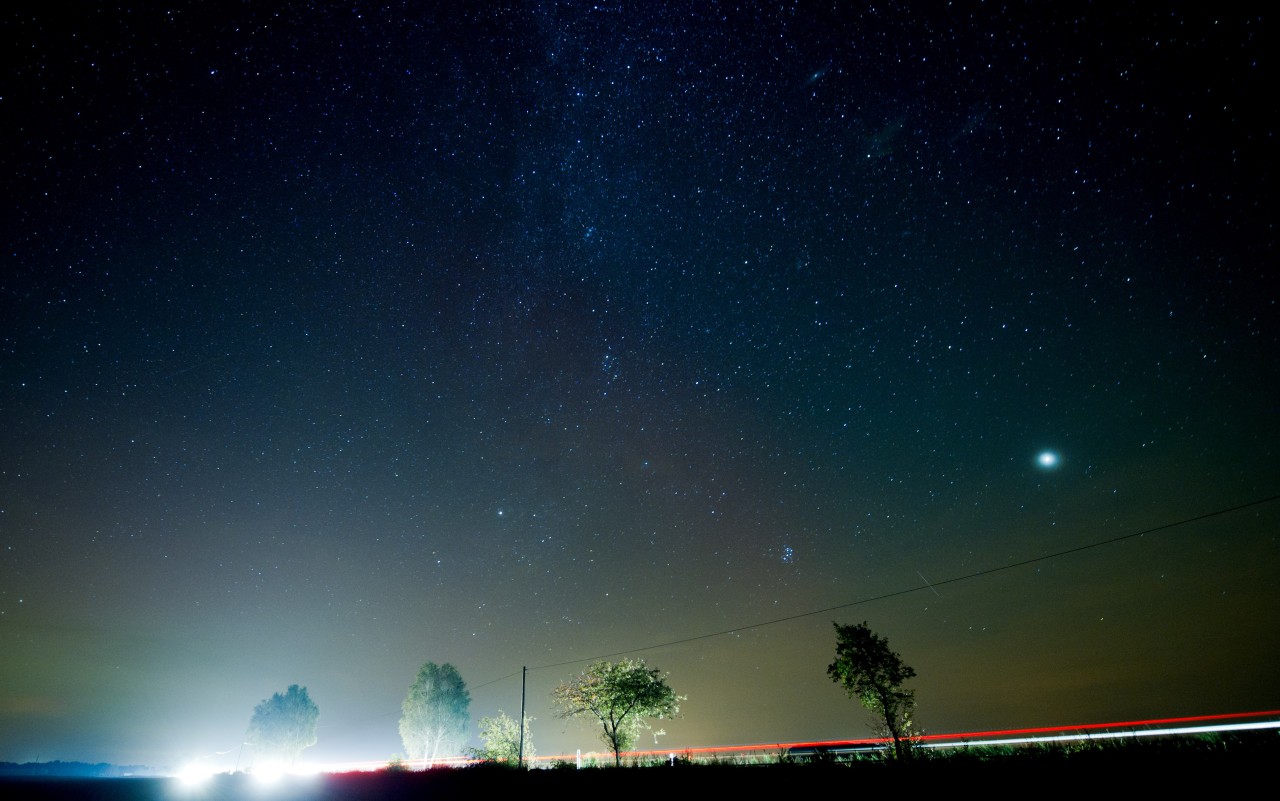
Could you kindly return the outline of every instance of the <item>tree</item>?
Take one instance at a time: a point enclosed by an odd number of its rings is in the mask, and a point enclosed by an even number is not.
[[[426,662],[419,671],[403,703],[399,731],[407,753],[411,759],[426,760],[429,765],[442,756],[459,752],[466,737],[469,721],[470,695],[463,680],[455,667],[448,663],[439,666],[433,662]]]
[[[829,678],[843,686],[850,698],[856,699],[879,719],[877,729],[892,739],[896,758],[903,759],[908,756],[912,735],[912,715],[915,704],[913,691],[902,689],[903,682],[916,676],[915,670],[904,663],[900,655],[890,649],[887,640],[874,634],[865,623],[855,625],[834,624],[837,634],[836,658],[827,671]]]
[[[686,698],[676,695],[666,681],[666,675],[647,667],[643,660],[625,660],[615,663],[598,660],[577,677],[556,687],[552,697],[560,710],[559,717],[595,719],[603,726],[602,741],[615,753],[615,765],[621,766],[620,752],[630,749],[637,739],[641,730],[648,727],[647,718],[673,717],[679,713],[679,702]]]
[[[521,758],[521,732],[515,720],[500,710],[496,718],[482,717],[479,722],[479,734],[483,747],[473,752],[474,756],[482,761],[502,763],[513,766],[519,765]],[[531,740],[530,727],[531,718],[525,716],[523,723],[523,759],[528,760],[535,756],[535,751]]]
[[[316,732],[319,713],[318,707],[310,698],[306,688],[292,685],[283,694],[278,693],[256,705],[251,719],[245,741],[256,748],[255,757],[266,761],[293,762],[305,748],[315,744],[317,740]]]

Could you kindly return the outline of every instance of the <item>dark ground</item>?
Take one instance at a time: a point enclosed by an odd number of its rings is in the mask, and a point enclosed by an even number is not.
[[[670,766],[517,771],[493,766],[425,771],[334,775],[312,779],[290,778],[266,788],[247,775],[223,775],[195,788],[173,779],[139,778],[100,779],[0,778],[0,797],[25,799],[92,799],[104,801],[176,801],[180,799],[272,799],[276,801],[393,801],[400,799],[503,797],[532,800],[578,798],[609,799],[681,797],[700,792],[719,797],[767,797],[790,798],[838,792],[875,798],[980,792],[984,794],[1061,797],[1114,792],[1169,793],[1173,798],[1207,791],[1214,797],[1269,786],[1280,762],[1280,732],[1266,731],[1244,737],[1168,740],[1117,745],[1006,750],[974,749],[902,764],[865,760],[851,763],[832,757],[816,762],[762,765],[690,764]]]

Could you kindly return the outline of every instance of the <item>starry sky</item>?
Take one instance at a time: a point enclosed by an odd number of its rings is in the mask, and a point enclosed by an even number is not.
[[[313,759],[384,759],[399,751],[398,708],[423,661],[452,662],[473,690],[472,716],[518,712],[523,665],[539,754],[600,748],[591,727],[555,718],[549,690],[597,656],[631,653],[666,671],[685,701],[661,748],[866,736],[869,718],[827,678],[836,622],[868,622],[917,670],[918,722],[933,733],[1280,708],[1280,501],[1280,409],[1273,20],[1212,4],[879,4],[782,2],[178,3],[86,5],[75,15],[30,2],[3,12],[0,154],[0,761],[77,760],[168,765],[196,757],[230,767],[256,702],[297,682],[322,711]]]

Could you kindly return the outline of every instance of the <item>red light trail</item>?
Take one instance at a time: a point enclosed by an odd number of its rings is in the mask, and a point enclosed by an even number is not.
[[[1055,726],[1002,729],[969,732],[921,735],[916,739],[927,747],[1033,743],[1085,739],[1129,738],[1140,736],[1161,736],[1251,729],[1280,728],[1280,709],[1240,713],[1191,716]],[[870,738],[661,749],[627,752],[624,757],[635,758],[670,757],[680,755],[709,757],[719,754],[767,753],[816,749],[838,750],[845,749],[862,750],[880,747],[888,743],[888,738]],[[537,762],[573,761],[576,755],[537,756]]]

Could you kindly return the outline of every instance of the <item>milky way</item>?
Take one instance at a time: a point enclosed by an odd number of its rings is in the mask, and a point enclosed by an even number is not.
[[[869,720],[824,674],[834,651],[831,622],[868,622],[915,670],[920,724],[937,732],[1278,708],[1278,504],[1262,504],[1092,549],[1076,549],[1274,496],[1279,488],[1273,33],[1268,19],[1193,5],[837,10],[790,3],[765,10],[699,3],[506,3],[449,11],[336,3],[296,9],[181,2],[167,6],[9,11],[0,170],[5,182],[0,332],[0,760],[71,759],[166,765],[213,754],[233,761],[255,704],[293,684],[305,686],[322,714],[313,759],[386,758],[399,751],[398,707],[422,662],[453,663],[473,690],[473,716],[516,713],[523,665],[539,754],[599,748],[590,727],[555,719],[549,690],[597,656],[631,653],[670,673],[685,716],[666,723],[658,748],[865,736]]]

